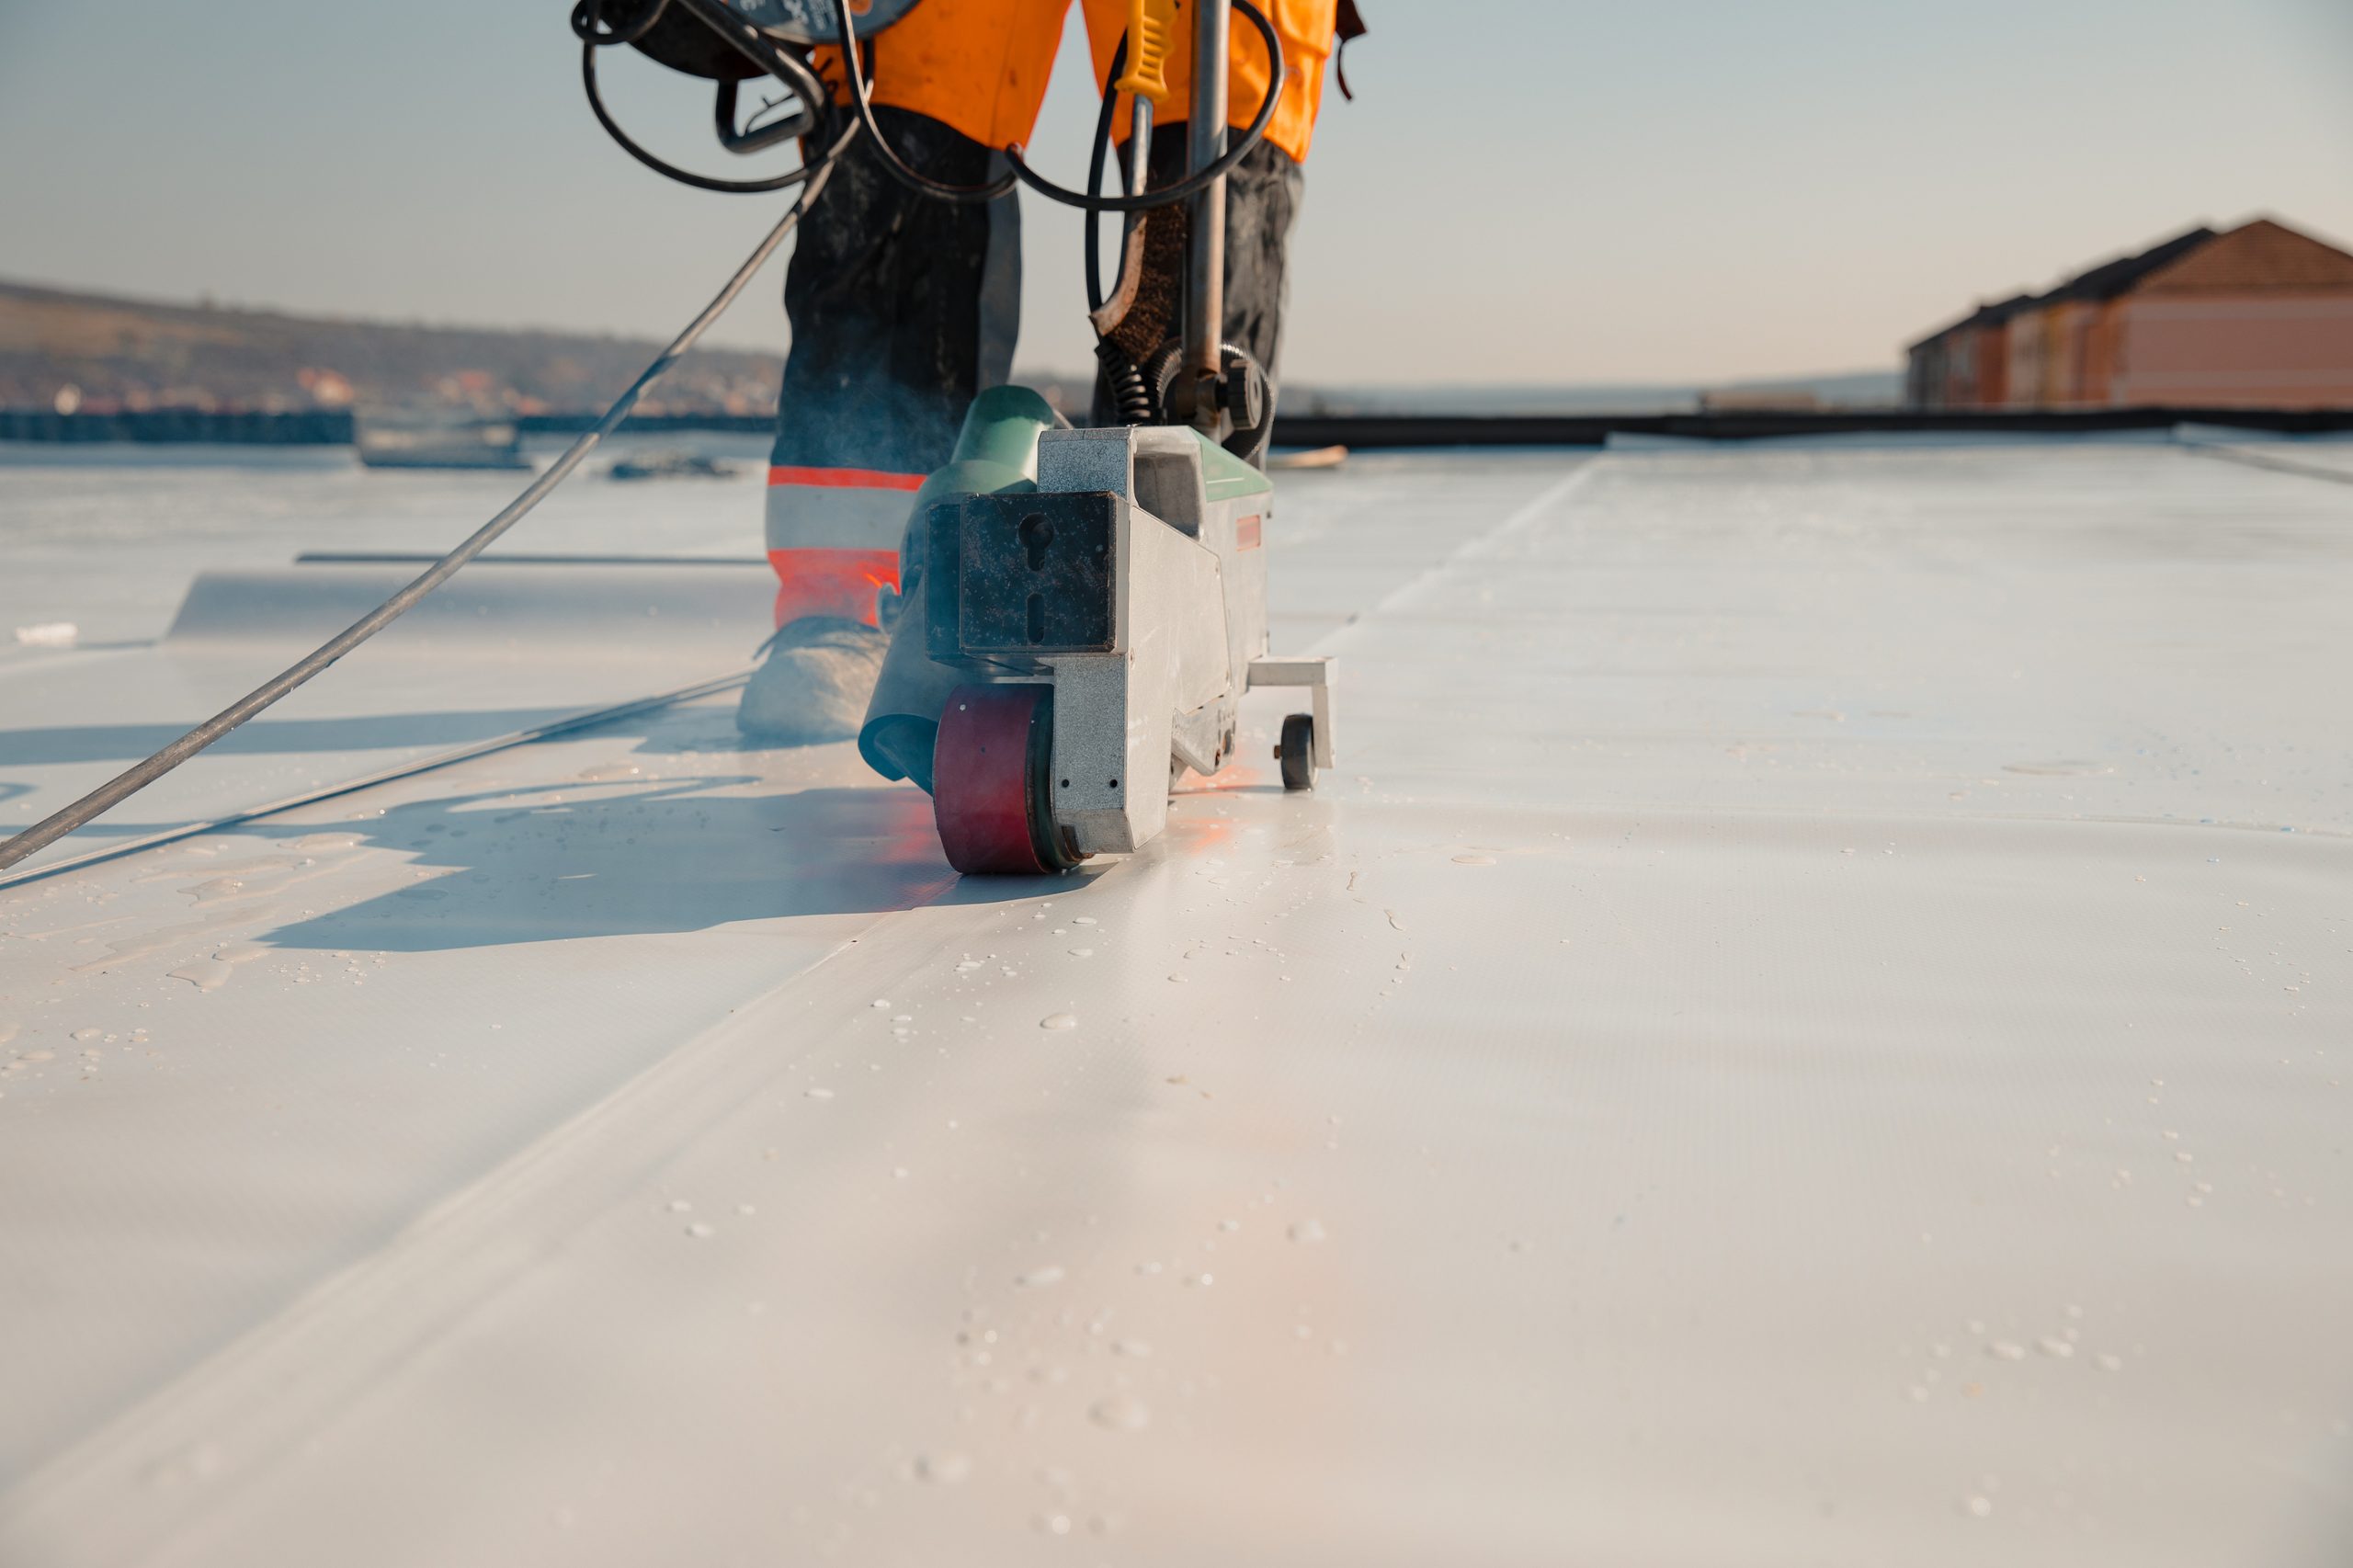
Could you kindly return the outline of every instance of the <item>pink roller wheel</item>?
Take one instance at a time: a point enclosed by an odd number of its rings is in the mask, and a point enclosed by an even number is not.
[[[961,873],[978,875],[1036,875],[1068,868],[1083,858],[1051,820],[1051,687],[1042,684],[965,685],[952,692],[941,719],[934,755],[934,817],[948,860]]]

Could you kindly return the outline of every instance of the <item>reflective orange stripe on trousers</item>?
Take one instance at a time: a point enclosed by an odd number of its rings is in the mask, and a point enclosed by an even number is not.
[[[898,588],[901,572],[896,550],[805,546],[768,549],[767,555],[780,582],[774,610],[774,625],[810,616],[838,617],[874,625],[878,620],[878,594],[882,587]],[[923,475],[856,469],[776,466],[769,470],[768,485],[826,490],[860,489],[912,493],[922,485]]]

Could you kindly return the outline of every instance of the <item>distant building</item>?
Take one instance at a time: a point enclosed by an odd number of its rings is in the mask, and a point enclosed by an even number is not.
[[[1971,314],[1908,347],[1906,401],[1926,408],[2062,408],[2104,406],[2353,408],[2353,256],[2267,218],[2220,233],[2201,225],[2142,253],[2094,267],[2049,291],[1982,305]]]

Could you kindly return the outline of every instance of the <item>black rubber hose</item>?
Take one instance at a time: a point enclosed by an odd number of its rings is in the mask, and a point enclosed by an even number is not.
[[[1058,202],[1091,212],[1140,212],[1174,205],[1191,198],[1228,172],[1263,139],[1284,86],[1284,58],[1279,35],[1252,0],[1231,0],[1236,8],[1256,28],[1269,52],[1269,83],[1255,117],[1240,140],[1213,164],[1163,189],[1115,198],[1065,189],[1028,167],[1017,142],[1002,150],[1010,172],[984,184],[969,185],[938,181],[909,166],[884,137],[874,119],[848,0],[835,0],[837,41],[855,112],[876,145],[886,169],[904,185],[937,199],[962,204],[978,204],[1000,199],[1020,183]]]
[[[1109,65],[1090,153],[1087,190],[1089,197],[1099,195],[1107,158],[1113,141],[1112,132],[1119,90],[1117,83],[1126,65],[1128,40],[1124,30]],[[1085,219],[1084,269],[1090,312],[1101,311],[1106,300],[1099,278],[1100,244],[1098,215],[1091,212]],[[1124,269],[1128,235],[1123,227],[1120,271]]]
[[[836,38],[855,115],[873,143],[887,171],[903,184],[935,199],[965,205],[978,205],[997,199],[1014,190],[1016,180],[1011,173],[983,184],[972,185],[938,181],[907,165],[883,133],[873,114],[870,95],[847,0],[835,0]]]
[[[810,164],[767,179],[735,180],[700,175],[674,165],[637,143],[621,128],[602,100],[595,55],[597,49],[632,42],[646,35],[665,12],[673,0],[654,0],[645,16],[625,28],[608,30],[602,27],[603,0],[580,0],[572,16],[573,29],[584,41],[581,76],[593,116],[616,143],[641,164],[683,185],[723,194],[762,194],[790,188],[808,177]],[[824,85],[812,70],[723,8],[713,19],[710,6],[688,0],[684,6],[730,47],[768,76],[773,76],[821,118],[828,97]]]
[[[594,117],[616,143],[638,162],[670,179],[698,188],[726,194],[759,194],[787,189],[811,177],[809,165],[769,178],[756,180],[732,180],[705,176],[673,165],[638,144],[624,131],[604,104],[598,88],[596,56],[602,44],[593,41],[583,44],[582,75],[586,97]]]
[[[807,183],[796,201],[709,303],[630,386],[597,422],[494,517],[391,597],[291,666],[106,784],[0,844],[0,869],[5,869],[90,821],[195,756],[319,674],[418,603],[537,506],[601,441],[626,419],[648,386],[674,365],[739,294],[788,236],[820,192],[853,131],[847,131],[807,173]]]
[[[1091,212],[1141,212],[1172,205],[1194,196],[1225,175],[1263,140],[1279,99],[1284,82],[1285,62],[1279,36],[1268,19],[1251,0],[1231,0],[1234,7],[1256,28],[1269,53],[1269,82],[1255,117],[1240,139],[1213,163],[1166,187],[1120,198],[1094,196],[1058,186],[1039,175],[1025,163],[1020,143],[1011,143],[1003,151],[1013,175],[1022,183],[1052,200]],[[836,0],[837,7],[846,6],[847,0]]]

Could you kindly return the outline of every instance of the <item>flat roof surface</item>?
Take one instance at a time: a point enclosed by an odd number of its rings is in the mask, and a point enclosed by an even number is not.
[[[923,796],[870,776],[847,747],[743,749],[723,691],[0,892],[0,1560],[13,1564],[1025,1563],[2342,1563],[2353,1551],[2353,517],[2343,483],[2157,441],[1824,442],[1378,456],[1280,478],[1268,536],[1277,651],[1338,653],[1338,766],[1311,796],[1285,796],[1267,760],[1282,694],[1253,697],[1241,765],[1185,787],[1149,851],[1051,881],[959,882],[940,858]],[[311,455],[222,465],[46,460],[19,448],[0,470],[1,614],[83,625],[85,648],[0,650],[0,825],[31,821],[289,659],[401,567],[289,564],[298,551],[438,550],[504,500],[511,476],[370,474]],[[575,485],[511,539],[514,552],[694,554],[703,566],[486,566],[156,793],[58,849],[74,853],[742,668],[767,625],[756,465],[730,483]],[[2283,441],[2260,451],[2337,468],[2342,449]]]

